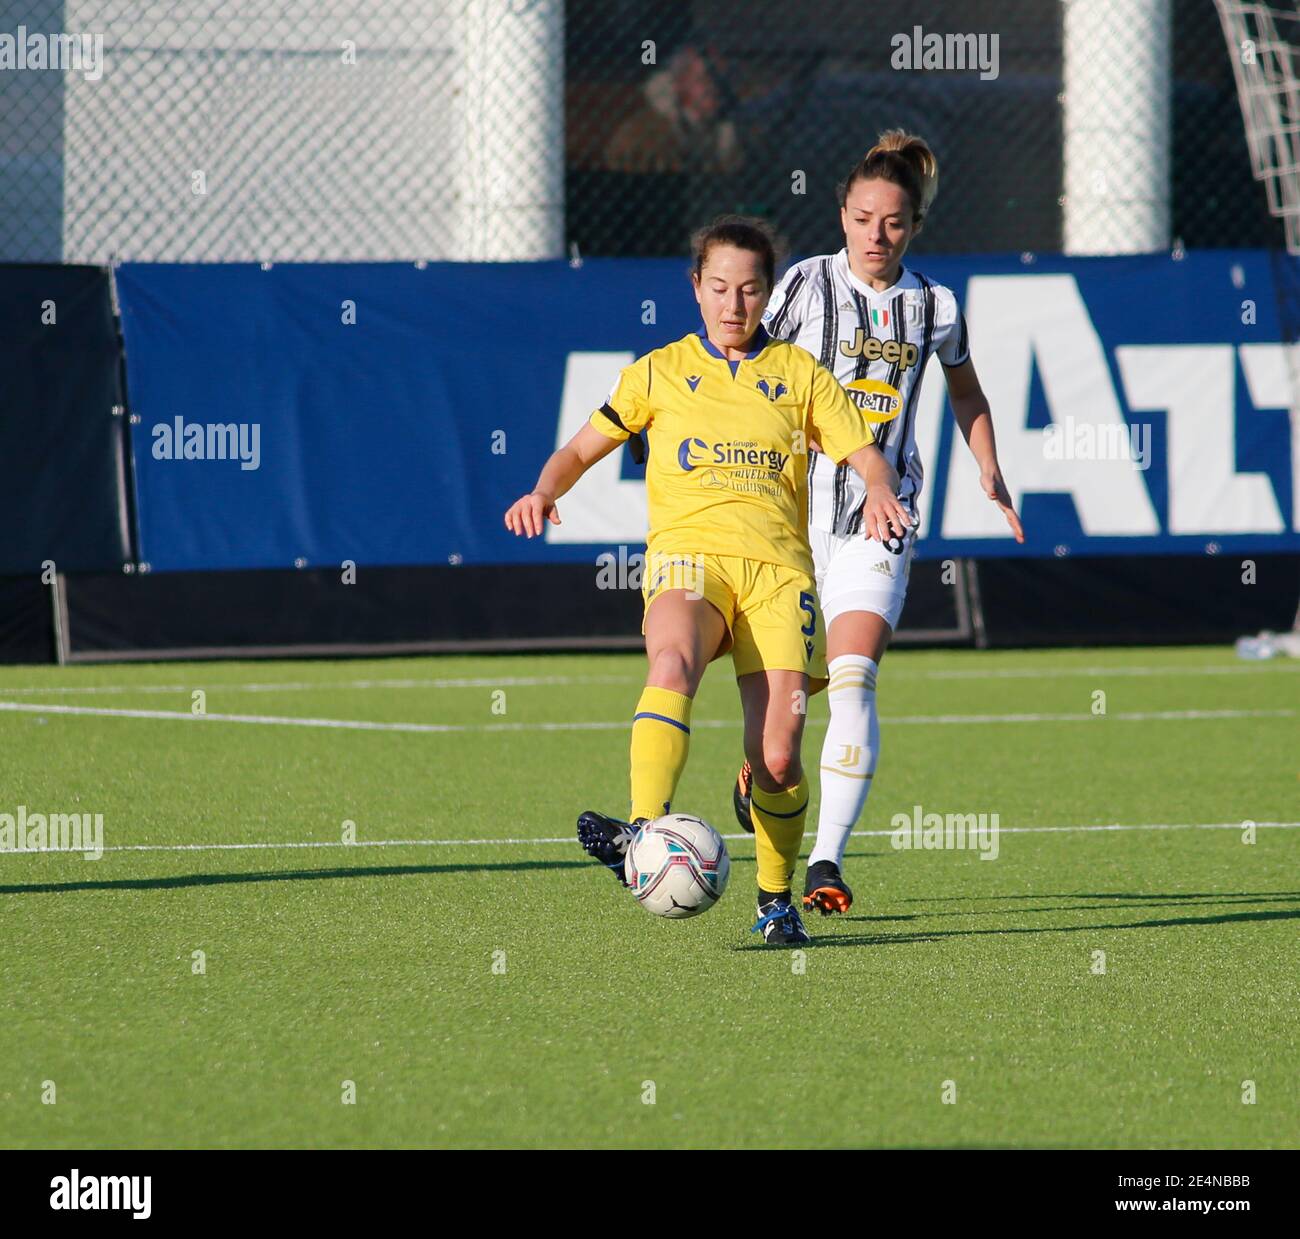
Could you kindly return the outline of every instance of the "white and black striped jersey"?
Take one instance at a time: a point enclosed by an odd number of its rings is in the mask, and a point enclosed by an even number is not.
[[[855,379],[881,379],[899,392],[902,410],[891,420],[873,426],[878,445],[898,471],[901,480],[900,497],[915,517],[924,472],[915,443],[915,419],[921,378],[932,352],[949,368],[969,360],[967,327],[953,291],[904,266],[895,285],[879,293],[852,275],[844,248],[836,254],[809,258],[791,267],[777,286],[762,320],[770,335],[798,344],[814,355],[843,385]],[[809,452],[809,524],[814,528],[846,536],[859,532],[866,487],[848,464],[836,466],[820,453]]]

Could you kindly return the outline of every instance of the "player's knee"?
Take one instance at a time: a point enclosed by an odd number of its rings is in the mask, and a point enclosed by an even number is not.
[[[871,712],[871,703],[868,699],[864,690],[858,689],[851,692],[831,695],[828,702],[831,715],[837,726],[859,729],[866,728]]]
[[[794,746],[778,742],[769,742],[764,747],[760,764],[751,761],[756,781],[763,790],[775,792],[797,785],[802,776],[799,753]]]
[[[657,651],[651,662],[647,683],[692,697],[699,683],[701,672],[690,651],[678,648],[670,647]]]

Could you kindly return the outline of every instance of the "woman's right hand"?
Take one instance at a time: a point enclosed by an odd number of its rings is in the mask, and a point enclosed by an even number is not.
[[[905,537],[912,524],[910,516],[891,489],[878,487],[868,490],[862,509],[864,534],[868,540],[876,539],[884,543],[895,537]]]
[[[530,538],[542,535],[546,520],[558,526],[561,522],[553,497],[540,492],[534,491],[516,501],[507,511],[504,518],[506,527],[517,535],[525,535]]]

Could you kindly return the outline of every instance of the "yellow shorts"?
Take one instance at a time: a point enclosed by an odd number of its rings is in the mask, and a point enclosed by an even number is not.
[[[812,576],[791,567],[734,556],[707,554],[651,554],[647,556],[642,588],[646,611],[658,595],[677,588],[714,606],[726,623],[727,635],[717,655],[731,651],[736,676],[764,670],[787,670],[807,673],[814,680],[826,680],[825,631]]]

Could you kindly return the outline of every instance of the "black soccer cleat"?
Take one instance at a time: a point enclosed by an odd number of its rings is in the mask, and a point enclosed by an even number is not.
[[[788,892],[764,899],[761,893],[757,908],[758,918],[750,932],[761,932],[766,945],[795,946],[809,944],[811,940],[794,905]]]
[[[747,759],[738,773],[733,792],[733,805],[738,823],[747,832],[753,835],[754,829],[751,812],[751,803],[753,780],[752,769]]]
[[[627,849],[639,828],[647,819],[642,818],[630,823],[605,816],[593,811],[586,811],[577,819],[577,837],[580,844],[589,855],[612,870],[622,884],[627,885],[624,870],[624,861]]]
[[[853,895],[843,878],[839,868],[834,862],[823,860],[809,865],[807,869],[803,902],[804,907],[808,909],[816,908],[824,916],[847,913],[853,903]]]

